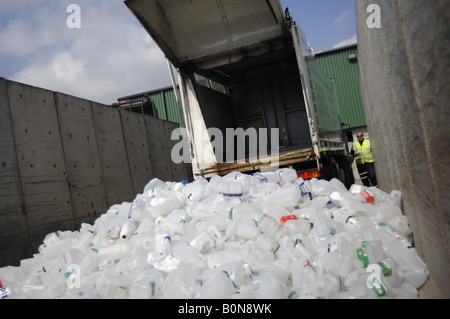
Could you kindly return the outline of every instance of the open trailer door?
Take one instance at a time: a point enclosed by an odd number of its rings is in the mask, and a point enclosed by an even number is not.
[[[278,0],[193,0],[189,1],[181,0],[127,0],[125,3],[141,24],[151,36],[174,66],[179,67],[206,58],[210,59],[219,56],[229,56],[231,51],[237,51],[281,37],[290,35],[285,21],[284,14]]]

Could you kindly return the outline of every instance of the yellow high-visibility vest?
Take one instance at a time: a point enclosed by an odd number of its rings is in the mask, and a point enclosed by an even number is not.
[[[371,150],[370,141],[366,139],[365,138],[362,145],[358,142],[354,142],[353,145],[353,150],[354,150],[357,163],[357,165],[361,165],[366,163],[370,163],[374,162]]]

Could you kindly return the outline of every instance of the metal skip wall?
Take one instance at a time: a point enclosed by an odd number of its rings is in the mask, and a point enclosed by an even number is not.
[[[379,188],[388,191],[395,189],[402,191],[403,209],[409,220],[414,233],[414,244],[419,253],[427,264],[430,274],[430,279],[420,292],[421,297],[450,297],[450,216],[449,212],[450,166],[449,148],[450,90],[449,82],[450,72],[450,48],[448,41],[450,30],[450,2],[446,0],[399,0],[395,1],[381,0],[355,0],[356,8],[361,87],[367,118],[367,123],[375,158],[375,163]],[[380,23],[379,28],[373,27],[371,19],[378,16]]]
[[[75,97],[7,80],[0,78],[0,266],[17,265],[19,261],[36,253],[46,234],[59,230],[77,230],[82,223],[92,223],[112,205],[132,200],[152,178],[157,177],[165,181],[180,181],[189,177],[189,171],[186,164],[175,165],[170,159],[171,146],[170,133],[177,125],[148,116],[144,116]]]

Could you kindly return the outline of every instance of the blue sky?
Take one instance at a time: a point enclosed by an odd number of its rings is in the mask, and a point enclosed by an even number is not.
[[[108,104],[115,102],[119,97],[167,86],[171,84],[164,56],[121,0],[0,0],[0,77]],[[291,16],[299,23],[313,49],[317,52],[338,46],[356,42],[356,24],[354,0],[280,0],[283,9],[289,7]],[[65,23],[69,15],[67,9],[70,4],[78,4],[81,11],[81,28],[69,29]]]
[[[304,32],[309,43],[316,52],[331,49],[337,45],[344,45],[356,42],[356,27],[355,4],[355,0],[280,0],[284,10],[288,6],[291,15],[298,23]]]

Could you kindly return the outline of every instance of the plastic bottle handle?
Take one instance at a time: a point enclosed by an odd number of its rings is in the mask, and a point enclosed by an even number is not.
[[[284,216],[280,218],[281,225],[284,226],[286,221],[291,220],[298,220],[297,216],[295,215],[286,215],[288,216]]]
[[[309,267],[314,270],[313,266],[311,265],[310,260],[306,260],[303,264],[303,266],[304,268]]]

